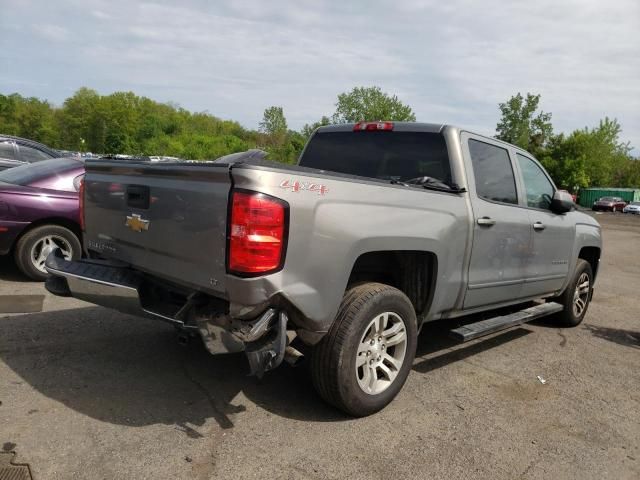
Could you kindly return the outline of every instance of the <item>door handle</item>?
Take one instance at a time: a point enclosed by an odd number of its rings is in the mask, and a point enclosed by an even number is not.
[[[541,222],[535,222],[533,225],[534,230],[538,230],[541,231],[545,229],[546,228],[544,224]]]
[[[490,218],[485,216],[477,219],[477,224],[481,226],[493,226],[496,222],[496,221]]]

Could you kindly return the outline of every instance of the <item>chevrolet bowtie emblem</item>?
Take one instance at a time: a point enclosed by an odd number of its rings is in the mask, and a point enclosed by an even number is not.
[[[133,214],[126,217],[125,227],[126,226],[132,230],[136,232],[140,232],[143,230],[149,230],[149,220],[142,219],[139,214]]]

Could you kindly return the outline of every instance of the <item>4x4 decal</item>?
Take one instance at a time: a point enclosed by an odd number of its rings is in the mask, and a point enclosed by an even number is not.
[[[291,179],[285,179],[280,183],[280,187],[284,189],[289,189],[294,192],[305,191],[314,192],[320,195],[324,195],[330,190],[324,185],[312,182],[308,182]]]

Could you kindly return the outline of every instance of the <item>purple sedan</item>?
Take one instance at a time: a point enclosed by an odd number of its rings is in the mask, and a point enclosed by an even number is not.
[[[84,174],[84,162],[79,158],[56,158],[13,168],[0,172],[0,254],[5,255],[13,252],[17,266],[27,276],[36,280],[43,280],[48,276],[43,264],[47,256],[54,248],[60,248],[66,259],[77,259],[82,255],[78,189]]]

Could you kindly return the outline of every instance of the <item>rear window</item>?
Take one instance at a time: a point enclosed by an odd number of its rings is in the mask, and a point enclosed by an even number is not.
[[[68,158],[60,158],[47,160],[32,164],[23,165],[0,172],[0,181],[16,185],[27,186],[39,181],[62,174],[71,169],[78,168],[80,161]]]
[[[10,141],[0,141],[0,158],[12,160],[19,160],[16,152],[14,147],[14,143]]]
[[[448,184],[451,183],[451,172],[446,144],[443,136],[439,133],[384,131],[365,131],[361,132],[327,132],[314,135],[304,152],[299,164],[305,167],[377,179],[402,181],[427,176]]]
[[[48,159],[53,158],[52,156],[40,150],[26,146],[20,145],[19,149],[22,160],[28,162],[33,163]]]

